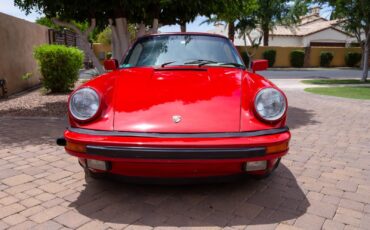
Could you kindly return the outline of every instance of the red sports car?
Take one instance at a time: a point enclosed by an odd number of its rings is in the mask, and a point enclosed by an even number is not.
[[[278,165],[282,156],[287,153],[290,133],[286,123],[287,99],[283,92],[267,79],[248,71],[237,51],[228,38],[219,35],[191,33],[175,33],[150,35],[139,38],[131,47],[121,62],[112,59],[105,62],[105,68],[111,71],[85,83],[71,94],[68,103],[70,125],[64,133],[64,138],[58,139],[58,144],[63,145],[69,154],[76,156],[87,174],[94,177],[104,174],[117,174],[129,179],[145,179],[166,178],[171,180],[220,177],[250,174],[261,177],[269,175]],[[253,71],[267,68],[265,61],[253,62]]]

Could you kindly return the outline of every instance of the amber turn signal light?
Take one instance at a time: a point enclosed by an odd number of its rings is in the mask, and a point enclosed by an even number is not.
[[[283,142],[285,143],[281,143],[276,145],[268,146],[266,149],[266,153],[269,154],[277,153],[287,151],[288,149],[288,144],[290,143],[286,142]]]
[[[79,152],[84,153],[86,152],[86,146],[82,144],[72,143],[74,142],[69,142],[67,141],[65,148],[68,150],[75,152]]]

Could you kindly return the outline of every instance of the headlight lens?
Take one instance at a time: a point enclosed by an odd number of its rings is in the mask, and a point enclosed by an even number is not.
[[[255,99],[255,109],[258,114],[264,119],[268,121],[275,121],[279,119],[284,115],[286,108],[286,103],[285,98],[282,94],[282,93],[277,90],[273,88],[265,88],[260,91],[257,95]]]
[[[89,119],[93,117],[98,112],[100,105],[100,100],[99,96],[96,92],[96,91],[90,88],[82,88],[74,93],[71,97],[69,107],[71,113],[73,117],[79,120],[84,121]]]

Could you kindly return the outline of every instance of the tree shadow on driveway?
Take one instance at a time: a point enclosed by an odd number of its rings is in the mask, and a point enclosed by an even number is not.
[[[297,129],[303,126],[310,125],[318,124],[319,122],[315,120],[314,121],[315,112],[312,110],[308,110],[296,107],[289,106],[288,109],[288,115],[287,124],[290,129]]]
[[[231,183],[193,185],[181,186],[137,185],[108,180],[98,181],[89,178],[85,188],[71,205],[80,213],[90,218],[99,220],[114,228],[122,228],[131,224],[155,227],[160,226],[187,227],[218,227],[265,224],[275,224],[285,221],[292,221],[305,213],[309,204],[304,193],[297,183],[294,176],[287,167],[282,163],[270,178],[263,180],[256,180],[249,178]]]
[[[17,147],[27,145],[39,145],[46,144],[55,145],[55,139],[63,136],[63,132],[67,126],[67,118],[34,117],[16,117],[12,116],[2,117],[0,115],[0,147],[8,147],[6,148]]]

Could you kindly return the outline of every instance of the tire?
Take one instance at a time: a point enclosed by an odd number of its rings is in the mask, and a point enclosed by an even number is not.
[[[278,158],[278,159],[271,171],[267,171],[265,174],[255,175],[251,174],[252,178],[256,179],[257,180],[262,180],[268,178],[276,169],[279,165],[281,160],[281,158]]]

